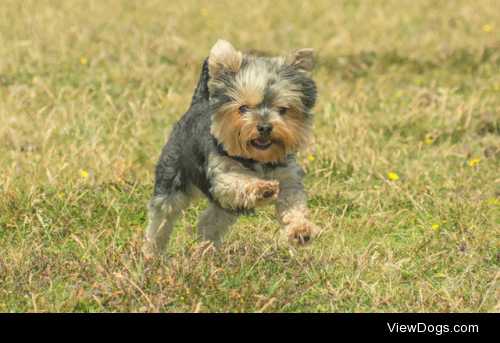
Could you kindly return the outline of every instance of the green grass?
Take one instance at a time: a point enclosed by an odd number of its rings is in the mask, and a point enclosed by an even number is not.
[[[3,0],[0,9],[0,274],[0,312],[226,312],[500,312],[500,292],[500,8],[497,1],[319,1],[283,6],[267,1],[206,2],[203,8],[193,0],[175,4],[157,0],[65,1]],[[293,248],[282,242],[272,208],[258,209],[254,215],[242,218],[225,240],[221,253],[196,259],[196,219],[206,205],[200,201],[186,211],[178,223],[165,260],[142,253],[147,216],[146,205],[152,194],[154,168],[168,132],[188,107],[203,61],[218,38],[229,40],[237,49],[264,56],[285,55],[301,47],[315,47],[317,62],[315,75],[320,95],[315,111],[315,140],[297,155],[304,168],[312,218],[323,230],[320,238],[305,248]]]

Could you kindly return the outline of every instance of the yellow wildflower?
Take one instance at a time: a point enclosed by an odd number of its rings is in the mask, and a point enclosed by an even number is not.
[[[470,166],[473,166],[481,161],[481,159],[472,159],[474,160],[470,160],[469,163]]]
[[[439,273],[438,275],[439,277],[443,277],[445,276],[441,273]]]
[[[204,8],[203,8],[201,9],[200,10],[200,15],[203,16],[208,16],[208,9]]]
[[[406,103],[401,103],[400,106],[401,108],[405,108],[406,107]]]
[[[433,139],[432,138],[429,138],[425,139],[425,141],[427,144],[431,144],[433,141]]]
[[[388,175],[391,180],[398,180],[399,178],[399,176],[395,173],[389,173]]]
[[[308,158],[310,161],[314,161],[315,160],[314,156],[310,155],[309,154]]]
[[[432,228],[434,230],[438,229],[439,227],[439,225],[433,225]]]
[[[495,91],[499,91],[500,90],[500,86],[498,85],[494,85],[493,88]]]
[[[490,24],[487,24],[483,25],[483,31],[486,32],[490,32],[492,30],[492,26]]]
[[[401,92],[397,92],[396,94],[396,98],[397,96],[398,98],[402,96],[404,94]]]
[[[493,205],[500,205],[500,202],[498,200],[494,199],[489,199],[489,202]]]
[[[81,58],[80,61],[81,64],[86,65],[87,65],[88,61],[87,58]]]
[[[418,85],[422,82],[421,81],[420,79],[416,79],[415,82],[416,85]]]
[[[60,196],[63,197],[65,196],[65,193],[60,193]]]
[[[82,171],[81,174],[83,178],[87,178],[89,175],[86,171]]]

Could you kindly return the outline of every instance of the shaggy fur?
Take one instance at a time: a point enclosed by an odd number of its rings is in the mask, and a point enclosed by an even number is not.
[[[146,232],[148,241],[157,252],[164,252],[176,220],[195,198],[203,194],[208,200],[207,210],[199,217],[198,232],[200,242],[207,242],[219,249],[224,236],[242,213],[251,212],[258,206],[275,203],[278,221],[284,226],[284,232],[290,243],[304,243],[317,235],[319,230],[307,217],[307,201],[302,182],[304,174],[296,162],[294,152],[310,140],[313,116],[309,113],[316,101],[316,86],[312,78],[314,63],[312,49],[301,49],[287,57],[265,58],[250,57],[236,51],[228,42],[219,40],[205,61],[189,110],[175,125],[169,139],[162,152],[156,170],[156,179],[153,198],[148,206],[150,222]]]

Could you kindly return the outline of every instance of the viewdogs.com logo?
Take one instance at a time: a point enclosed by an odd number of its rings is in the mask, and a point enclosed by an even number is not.
[[[435,333],[436,335],[440,335],[444,333],[475,333],[479,332],[478,325],[456,325],[452,326],[448,325],[430,325],[423,323],[414,324],[408,325],[401,325],[397,323],[392,323],[394,324],[387,323],[390,333]]]

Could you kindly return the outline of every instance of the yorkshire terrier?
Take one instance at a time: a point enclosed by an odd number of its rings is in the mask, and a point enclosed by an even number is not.
[[[156,252],[164,252],[175,223],[182,213],[198,195],[204,195],[208,200],[207,209],[199,216],[198,233],[200,242],[219,250],[223,237],[236,222],[241,214],[251,212],[257,207],[275,203],[277,220],[284,228],[284,233],[290,243],[305,243],[318,235],[320,229],[308,219],[307,199],[302,181],[305,174],[296,161],[295,152],[311,140],[313,115],[309,113],[317,101],[316,83],[312,80],[314,64],[313,48],[299,49],[287,57],[264,58],[247,56],[235,50],[229,42],[220,39],[214,46],[205,62],[189,109],[175,125],[168,141],[163,149],[157,166],[153,198],[148,205],[149,223],[146,234],[149,243]]]

